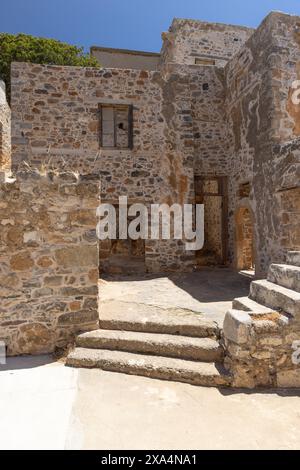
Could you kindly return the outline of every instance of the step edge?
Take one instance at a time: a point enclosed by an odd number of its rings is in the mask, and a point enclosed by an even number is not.
[[[257,285],[264,288],[268,289],[269,288],[289,297],[294,301],[300,300],[300,293],[294,290],[285,287],[275,283],[266,279],[262,280],[260,280],[252,281],[250,288],[250,293],[252,287]],[[295,299],[292,297],[296,296],[296,298]],[[268,286],[269,283],[272,286]],[[293,294],[290,297],[289,294]],[[250,298],[253,300],[251,296]]]
[[[191,340],[201,342],[199,343],[206,341],[212,343],[219,344],[218,340],[214,338],[208,337],[195,337],[184,335],[175,335],[164,333],[154,333],[148,332],[132,331],[113,329],[103,329],[99,328],[99,329],[81,333],[75,338],[82,339],[101,339],[101,333],[108,335],[105,339],[116,339],[118,338],[109,337],[109,334],[113,334],[117,333],[121,336],[124,335],[124,337],[127,333],[137,336],[131,340],[145,341],[147,336],[155,340],[155,339],[163,341],[163,339],[172,340],[176,343],[182,340]],[[129,342],[132,338],[128,338]]]
[[[150,360],[159,358],[163,360],[170,360],[173,362],[193,364],[201,368],[202,364],[204,368],[210,366],[220,374],[230,375],[225,369],[223,364],[216,361],[206,362],[176,358],[169,358],[165,356],[159,356],[147,354],[134,353],[130,352],[114,351],[102,349],[97,351],[100,351],[110,353],[120,353],[120,355],[125,354],[134,358],[145,358]],[[68,355],[66,361],[67,366],[68,360],[72,359],[72,355],[73,355],[77,352],[85,351],[86,354],[94,354],[95,349],[77,347],[71,351]],[[219,367],[222,372],[219,371],[217,367]],[[129,356],[128,360],[132,359]],[[112,359],[113,361],[117,359]],[[88,357],[85,359],[89,359]]]

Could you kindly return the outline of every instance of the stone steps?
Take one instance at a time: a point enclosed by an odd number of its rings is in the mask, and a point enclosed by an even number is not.
[[[215,322],[202,318],[200,314],[186,312],[185,313],[160,309],[148,308],[143,310],[139,308],[134,308],[129,309],[125,302],[124,305],[124,311],[121,303],[114,308],[106,308],[106,304],[102,304],[100,312],[100,329],[111,330],[133,331],[137,332],[152,333],[187,336],[201,338],[206,338],[208,337],[215,338],[219,336],[219,328]]]
[[[287,264],[290,265],[300,267],[300,251],[295,251],[293,252],[289,252],[287,256]]]
[[[300,293],[294,291],[278,285],[266,280],[259,280],[251,282],[250,293],[250,298],[255,301],[273,309],[276,311],[280,311],[288,313],[294,317],[300,317]]]
[[[277,264],[272,264],[269,269],[268,274],[267,280],[274,283],[286,288],[300,292],[300,267],[296,266]]]
[[[267,314],[273,312],[273,309],[272,309],[261,304],[256,302],[248,297],[240,297],[242,298],[237,298],[233,300],[233,308],[234,310],[250,312]]]
[[[200,386],[225,386],[230,384],[230,378],[223,367],[212,363],[208,363],[150,355],[135,354],[128,352],[99,349],[77,348],[70,353],[67,359],[66,365],[74,367],[93,368],[98,368],[107,371],[117,372],[154,378],[164,380],[170,380],[187,383]]]
[[[158,379],[171,380],[206,386],[221,386],[229,383],[228,377],[221,367],[215,365],[223,362],[223,350],[218,341],[220,333],[217,323],[206,319],[199,313],[188,310],[173,308],[159,308],[154,305],[143,305],[130,302],[119,302],[110,300],[100,303],[100,329],[79,335],[76,340],[76,349],[68,355],[66,364],[70,366],[97,368],[114,372],[141,375]]]
[[[199,338],[153,333],[145,333],[132,331],[102,330],[98,330],[82,334],[77,337],[76,344],[78,347],[92,349],[102,349],[154,355],[207,362],[214,362],[221,361],[223,357],[223,349],[216,340],[209,338]]]

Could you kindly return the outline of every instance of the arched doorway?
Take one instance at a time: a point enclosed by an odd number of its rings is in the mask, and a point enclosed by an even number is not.
[[[255,253],[254,230],[254,219],[253,214],[251,208],[247,207],[241,207],[237,210],[235,219],[236,227],[236,266],[238,270],[255,270]]]

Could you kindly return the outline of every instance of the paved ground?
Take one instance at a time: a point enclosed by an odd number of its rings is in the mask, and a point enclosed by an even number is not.
[[[168,309],[187,310],[200,314],[222,325],[226,311],[232,308],[232,300],[237,297],[248,296],[250,283],[252,279],[247,273],[241,274],[226,268],[206,268],[198,272],[166,276],[147,276],[135,278],[135,276],[106,278],[100,281],[99,286],[100,304],[105,309],[110,302],[115,302],[113,307],[122,310],[122,304],[134,304],[134,308],[145,306],[153,306],[164,310]]]
[[[207,389],[183,384],[167,382],[94,370],[77,370],[65,367],[60,363],[52,363],[49,357],[10,359],[5,371],[0,365],[0,449],[199,449],[300,449],[300,392],[248,393]]]

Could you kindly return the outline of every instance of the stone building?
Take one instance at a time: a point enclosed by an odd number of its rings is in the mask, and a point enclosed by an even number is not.
[[[97,298],[96,279],[99,273],[186,271],[202,266],[228,265],[240,270],[254,268],[258,277],[266,275],[270,263],[284,263],[288,252],[300,250],[300,108],[296,98],[299,87],[300,18],[272,11],[257,29],[175,18],[168,32],[162,34],[163,43],[160,54],[92,47],[91,53],[103,62],[102,68],[89,68],[13,63],[11,70],[11,167],[15,179],[7,180],[3,172],[10,168],[10,111],[0,86],[0,160],[2,175],[0,210],[1,218],[0,279],[4,288],[5,301],[1,306],[6,338],[13,352],[31,351],[26,338],[35,338],[33,351],[48,351],[63,343],[68,335],[91,329],[97,322]],[[128,196],[128,204],[189,203],[205,203],[205,245],[199,252],[187,252],[182,240],[113,241],[97,242],[95,232],[95,209],[100,202],[110,202],[117,206],[119,196]],[[34,314],[31,326],[23,323],[29,308]],[[20,293],[18,300],[10,295],[17,289]]]
[[[289,200],[299,201],[299,162],[297,139],[299,135],[298,110],[292,102],[292,84],[297,78],[298,18],[278,13],[271,13],[256,30],[243,27],[206,23],[200,21],[175,19],[167,33],[163,33],[162,54],[154,56],[93,47],[91,53],[113,67],[100,69],[50,66],[16,63],[12,65],[12,164],[15,172],[25,162],[34,168],[49,167],[99,174],[102,200],[117,203],[119,195],[128,195],[129,202],[158,203],[183,203],[196,201],[205,203],[205,247],[197,253],[187,254],[179,243],[147,241],[143,244],[107,243],[100,247],[103,270],[117,272],[125,265],[143,271],[186,270],[195,265],[210,265],[229,264],[241,269],[255,267],[257,275],[265,274],[271,260],[281,262],[288,250],[300,248],[297,219],[291,215],[299,207],[287,207]]]

